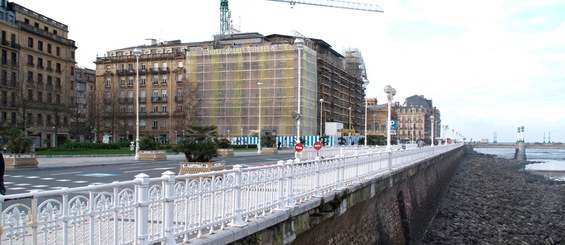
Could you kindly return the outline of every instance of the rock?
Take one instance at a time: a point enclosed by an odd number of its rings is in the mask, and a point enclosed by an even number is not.
[[[565,198],[565,183],[549,180],[544,177],[523,170],[525,165],[529,162],[497,158],[491,155],[476,154],[466,156],[461,163],[450,184],[449,190],[445,194],[438,212],[420,244],[565,244]]]

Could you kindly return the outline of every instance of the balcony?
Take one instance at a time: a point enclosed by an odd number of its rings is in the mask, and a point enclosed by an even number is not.
[[[151,101],[153,102],[157,102],[162,98],[158,97],[151,97]]]
[[[183,96],[175,96],[175,101],[178,102],[183,102]]]
[[[146,101],[146,97],[139,97],[140,104],[141,103],[145,103]]]

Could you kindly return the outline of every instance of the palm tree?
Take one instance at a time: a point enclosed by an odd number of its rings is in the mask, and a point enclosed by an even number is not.
[[[180,142],[179,142],[175,148],[175,151],[184,153],[186,158],[188,162],[210,162],[213,157],[217,156],[217,148],[218,150],[217,140],[218,136],[217,127],[213,125],[207,126],[188,126],[185,132],[186,132],[184,139]]]

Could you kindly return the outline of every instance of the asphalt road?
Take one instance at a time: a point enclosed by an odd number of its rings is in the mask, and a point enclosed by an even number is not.
[[[133,180],[137,174],[144,173],[152,177],[159,177],[163,172],[168,171],[178,173],[179,167],[179,157],[169,157],[173,159],[161,161],[155,161],[115,160],[115,161],[104,159],[99,161],[107,161],[98,164],[92,162],[98,159],[94,158],[88,159],[90,166],[80,166],[80,162],[72,166],[61,164],[65,167],[49,167],[33,169],[26,169],[6,170],[4,181],[8,194],[27,193],[31,191],[38,191],[59,189],[65,187],[77,187],[103,183],[110,183],[114,181],[122,181]],[[240,156],[217,158],[225,161],[227,170],[236,164],[240,164],[244,166],[249,166],[275,164],[279,160],[286,160],[294,158],[294,154],[289,152],[279,152],[279,154],[273,155],[261,155],[247,154]],[[67,162],[74,160],[72,159],[63,159]]]

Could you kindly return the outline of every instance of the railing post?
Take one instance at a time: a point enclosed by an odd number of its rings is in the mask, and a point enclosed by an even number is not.
[[[290,160],[287,161],[286,165],[288,169],[287,184],[287,198],[286,207],[292,207],[296,204],[294,202],[293,191],[293,181],[295,177],[294,174],[294,166],[293,162],[298,163],[301,161],[297,158],[296,161]]]
[[[135,180],[139,180],[135,187],[137,195],[137,208],[136,229],[137,245],[147,245],[148,229],[148,206],[149,192],[148,194],[149,186],[149,175],[142,173],[135,176]]]
[[[360,158],[358,153],[357,151],[353,154],[356,156],[352,159],[354,159],[355,169],[355,182],[359,182],[359,178],[358,180],[359,174],[359,170]]]
[[[174,205],[175,195],[174,191],[175,175],[172,171],[167,171],[161,174],[165,178],[164,185],[164,204],[165,214],[163,227],[165,242],[164,244],[169,245],[177,245],[174,236]]]
[[[392,152],[391,150],[387,150],[388,160],[388,171],[392,172]]]
[[[366,161],[368,165],[368,176],[367,174],[366,179],[371,179],[373,175],[373,170],[372,166],[373,164],[372,157],[373,159],[373,155],[372,153],[368,153],[366,156]]]
[[[277,163],[277,170],[279,174],[277,182],[278,182],[278,206],[275,210],[286,210],[285,203],[285,193],[284,189],[285,177],[285,170],[284,161],[280,159]]]
[[[315,192],[314,197],[318,197],[316,198],[322,197],[321,194],[320,184],[321,170],[320,171],[321,165],[320,167],[321,163],[320,157],[316,157],[315,160],[315,169],[316,173],[315,180]]]
[[[343,185],[343,180],[344,176],[343,172],[344,166],[345,158],[343,154],[341,154],[337,159],[338,163],[337,172],[337,183],[336,188],[337,190],[341,190],[344,188]]]
[[[239,164],[233,166],[233,169],[236,171],[235,174],[234,199],[234,203],[233,205],[234,209],[233,211],[234,215],[234,219],[233,219],[231,224],[229,225],[234,226],[241,227],[246,225],[243,220],[243,218],[241,206],[242,201],[241,199],[242,177],[242,170],[243,166]]]

